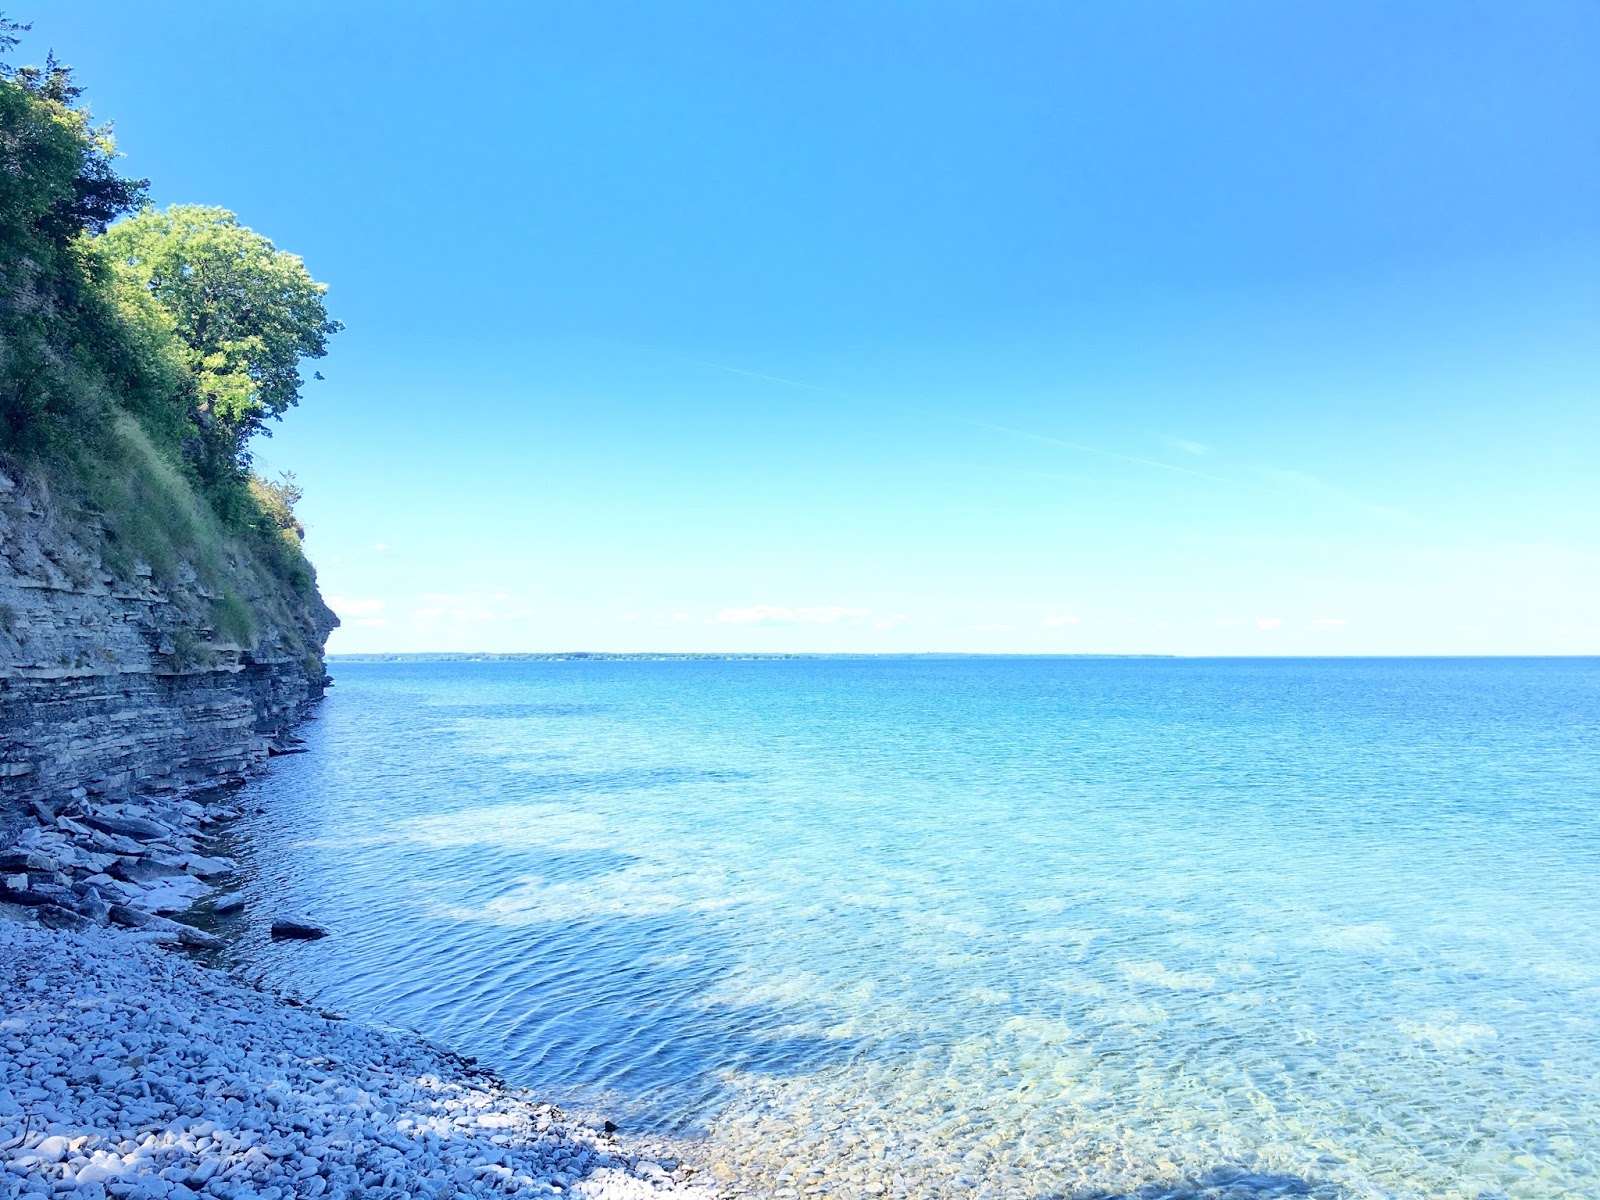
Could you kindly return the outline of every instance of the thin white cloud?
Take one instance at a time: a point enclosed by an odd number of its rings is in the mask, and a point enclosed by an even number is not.
[[[1003,425],[963,418],[957,418],[970,426],[1100,457],[1231,485],[1233,481],[1205,472],[1182,466],[1118,452]]]
[[[1316,476],[1304,471],[1263,465],[1253,468],[1257,474],[1283,490],[1303,493],[1337,503],[1344,504],[1385,520],[1418,523],[1418,518],[1402,509],[1370,502],[1343,488],[1331,484]]]
[[[413,614],[419,620],[439,620],[448,618],[451,622],[468,624],[513,621],[537,617],[537,611],[517,602],[515,597],[505,592],[427,593],[420,597],[422,604]]]
[[[384,600],[375,598],[355,598],[339,596],[331,596],[327,598],[328,605],[341,617],[355,618],[372,614],[384,609]]]
[[[1282,618],[1274,617],[1258,617],[1255,622],[1259,630],[1267,631],[1271,631],[1279,629],[1283,626],[1284,622]]]
[[[372,550],[378,552],[387,552],[390,548],[388,544],[383,542],[373,543],[371,547]]]
[[[916,408],[908,408],[872,397],[785,377],[720,363],[677,355],[665,355],[678,361],[694,364],[701,367],[788,386],[859,403],[864,402],[887,408],[910,412],[923,418],[955,422],[977,428],[1127,463],[1229,484],[1235,482],[1189,468],[1040,434],[1008,426]],[[629,346],[632,351],[640,348]]]
[[[771,605],[753,605],[755,606],[725,608],[716,615],[715,622],[723,624],[756,625],[829,624],[844,621],[860,621],[870,617],[870,610],[837,606],[803,607],[795,608]]]
[[[1192,455],[1201,456],[1208,454],[1210,449],[1208,445],[1184,438],[1170,436],[1163,439],[1168,446]]]
[[[1041,626],[1045,628],[1056,628],[1079,624],[1079,619],[1076,615],[1068,614],[1060,614],[1046,618],[1041,621]]]

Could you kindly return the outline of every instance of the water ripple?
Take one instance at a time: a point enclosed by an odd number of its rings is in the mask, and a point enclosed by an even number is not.
[[[804,661],[344,664],[307,747],[246,789],[254,816],[238,848],[258,912],[280,904],[314,912],[337,936],[313,945],[279,945],[252,928],[238,950],[247,968],[342,1009],[437,1036],[580,1110],[676,1136],[704,1170],[763,1192],[1097,1198],[1434,1197],[1539,1199],[1600,1194],[1600,664],[1584,660],[1361,662]]]

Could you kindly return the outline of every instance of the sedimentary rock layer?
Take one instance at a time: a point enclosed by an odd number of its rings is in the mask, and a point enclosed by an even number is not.
[[[227,781],[266,757],[324,688],[321,646],[334,618],[319,601],[288,604],[264,585],[236,600],[253,613],[260,627],[240,640],[219,630],[216,614],[225,597],[185,564],[176,564],[163,584],[143,564],[112,570],[105,532],[86,514],[64,510],[41,485],[23,486],[0,472],[0,837],[13,829],[31,801],[56,801],[72,793],[114,797]],[[254,580],[250,571],[234,571],[235,580]]]

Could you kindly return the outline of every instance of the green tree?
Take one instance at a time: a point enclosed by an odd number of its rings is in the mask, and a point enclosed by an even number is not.
[[[248,440],[300,400],[300,361],[325,356],[328,338],[344,326],[328,316],[324,301],[326,286],[313,280],[299,257],[278,250],[270,240],[241,225],[233,213],[214,207],[176,205],[164,211],[148,208],[110,227],[99,240],[123,282],[150,297],[183,347],[185,361],[198,386],[195,419],[200,431],[202,472],[209,475],[228,465],[239,475],[249,468]]]
[[[50,57],[43,67],[12,67],[0,62],[0,447],[32,448],[81,436],[86,427],[104,420],[94,412],[97,401],[77,374],[86,367],[112,376],[120,393],[143,403],[172,390],[172,376],[138,336],[126,337],[106,282],[110,278],[90,236],[140,202],[145,183],[119,177],[112,167],[116,152],[109,125],[93,123],[69,70]],[[0,54],[8,54],[26,27],[0,17]]]

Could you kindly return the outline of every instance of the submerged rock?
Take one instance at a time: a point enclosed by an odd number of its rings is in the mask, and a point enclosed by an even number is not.
[[[271,936],[278,940],[317,940],[328,936],[330,932],[326,927],[305,917],[282,914],[274,917],[271,926]]]

